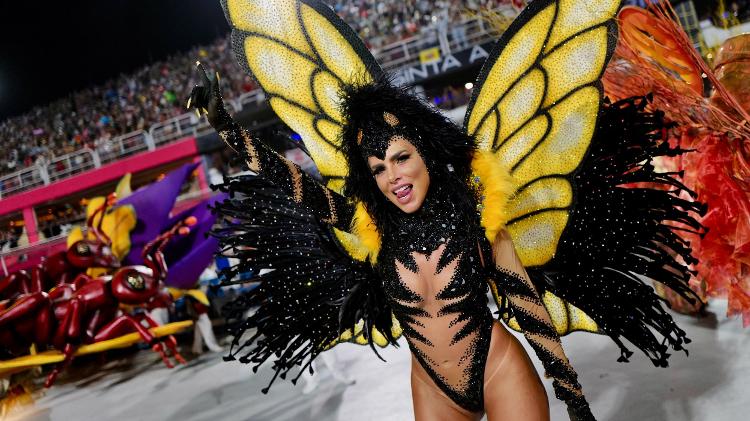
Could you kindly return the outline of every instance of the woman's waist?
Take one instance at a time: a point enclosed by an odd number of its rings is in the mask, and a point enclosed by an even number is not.
[[[488,307],[484,306],[478,306],[468,311],[458,311],[454,312],[446,311],[445,306],[428,306],[418,308],[412,307],[407,311],[398,311],[394,308],[394,315],[402,326],[407,326],[403,334],[409,339],[418,339],[429,343],[434,346],[448,346],[468,336],[478,335],[489,335],[491,330],[493,317]]]

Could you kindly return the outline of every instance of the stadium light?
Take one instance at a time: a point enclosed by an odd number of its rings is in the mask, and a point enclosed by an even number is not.
[[[465,85],[466,90],[469,90],[473,89],[474,86],[473,83],[469,82],[468,81]]]

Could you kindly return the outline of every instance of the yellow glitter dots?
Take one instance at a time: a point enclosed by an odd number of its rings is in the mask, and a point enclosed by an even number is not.
[[[300,135],[323,177],[329,180],[328,187],[341,194],[342,180],[347,175],[348,167],[339,147],[343,122],[339,109],[339,93],[343,84],[369,83],[381,70],[350,28],[336,26],[319,6],[293,0],[279,0],[272,2],[237,0],[227,0],[226,7],[233,30],[235,54],[241,65],[256,78],[277,115],[292,129]]]

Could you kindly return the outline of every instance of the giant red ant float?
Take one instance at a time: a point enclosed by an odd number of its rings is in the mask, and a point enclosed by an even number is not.
[[[77,277],[85,273],[88,268],[97,267],[116,269],[121,264],[112,253],[111,240],[101,229],[101,225],[108,207],[114,205],[115,195],[111,194],[107,199],[87,220],[87,228],[94,234],[95,239],[83,239],[74,243],[65,251],[58,252],[47,257],[29,272],[22,270],[11,274],[0,280],[0,302],[4,299],[12,301],[22,295],[44,292],[58,286],[75,283]],[[101,214],[98,225],[94,225],[94,221],[99,214]]]
[[[76,348],[81,344],[98,342],[115,338],[134,331],[159,354],[170,369],[172,365],[162,344],[140,322],[144,322],[152,328],[159,325],[145,313],[117,315],[120,304],[145,307],[152,307],[154,302],[162,299],[161,284],[166,278],[167,268],[162,251],[169,240],[177,234],[187,234],[190,226],[196,224],[195,217],[190,217],[177,224],[171,229],[146,245],[142,255],[146,266],[128,266],[120,268],[112,275],[92,278],[80,273],[72,283],[60,285],[47,292],[39,291],[21,296],[13,306],[0,314],[0,344],[11,350],[25,349],[32,344],[42,347],[52,346],[64,353],[64,360],[56,366],[46,379],[45,386],[50,387],[60,372],[72,361]],[[185,362],[176,349],[176,340],[171,335],[162,339],[175,360],[181,363]]]

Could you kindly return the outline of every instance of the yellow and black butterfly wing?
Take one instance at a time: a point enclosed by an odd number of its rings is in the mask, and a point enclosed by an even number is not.
[[[370,82],[383,73],[374,58],[353,30],[347,25],[327,6],[318,1],[306,0],[221,0],[222,5],[232,28],[232,43],[236,58],[242,68],[256,79],[264,91],[271,106],[281,120],[301,136],[321,174],[328,180],[328,187],[340,194],[348,167],[339,145],[343,121],[339,109],[339,94],[342,86]]]
[[[603,92],[600,79],[616,45],[617,29],[614,19],[620,0],[534,0],[519,16],[502,36],[480,74],[465,120],[467,133],[477,138],[480,150],[493,152],[512,178],[513,192],[504,211],[504,224],[512,238],[522,263],[527,267],[541,267],[554,257],[561,236],[567,225],[575,194],[572,178],[586,155],[595,130]],[[580,310],[548,292],[543,298],[559,332],[564,333],[576,330],[597,331],[596,324]]]
[[[299,134],[321,174],[328,182],[327,187],[341,194],[348,166],[340,147],[341,132],[344,122],[339,109],[339,97],[342,87],[370,83],[382,75],[382,70],[355,32],[325,4],[312,0],[221,0],[222,5],[232,29],[232,44],[235,56],[241,67],[258,81],[275,113],[293,130]],[[363,249],[358,238],[335,229],[336,239],[354,260],[365,261],[368,252]],[[320,345],[327,349],[340,342],[369,343],[364,331],[364,321],[360,320],[333,342]],[[386,346],[389,341],[374,325],[369,336],[375,345]],[[393,338],[400,337],[401,331],[395,319],[391,332]]]

